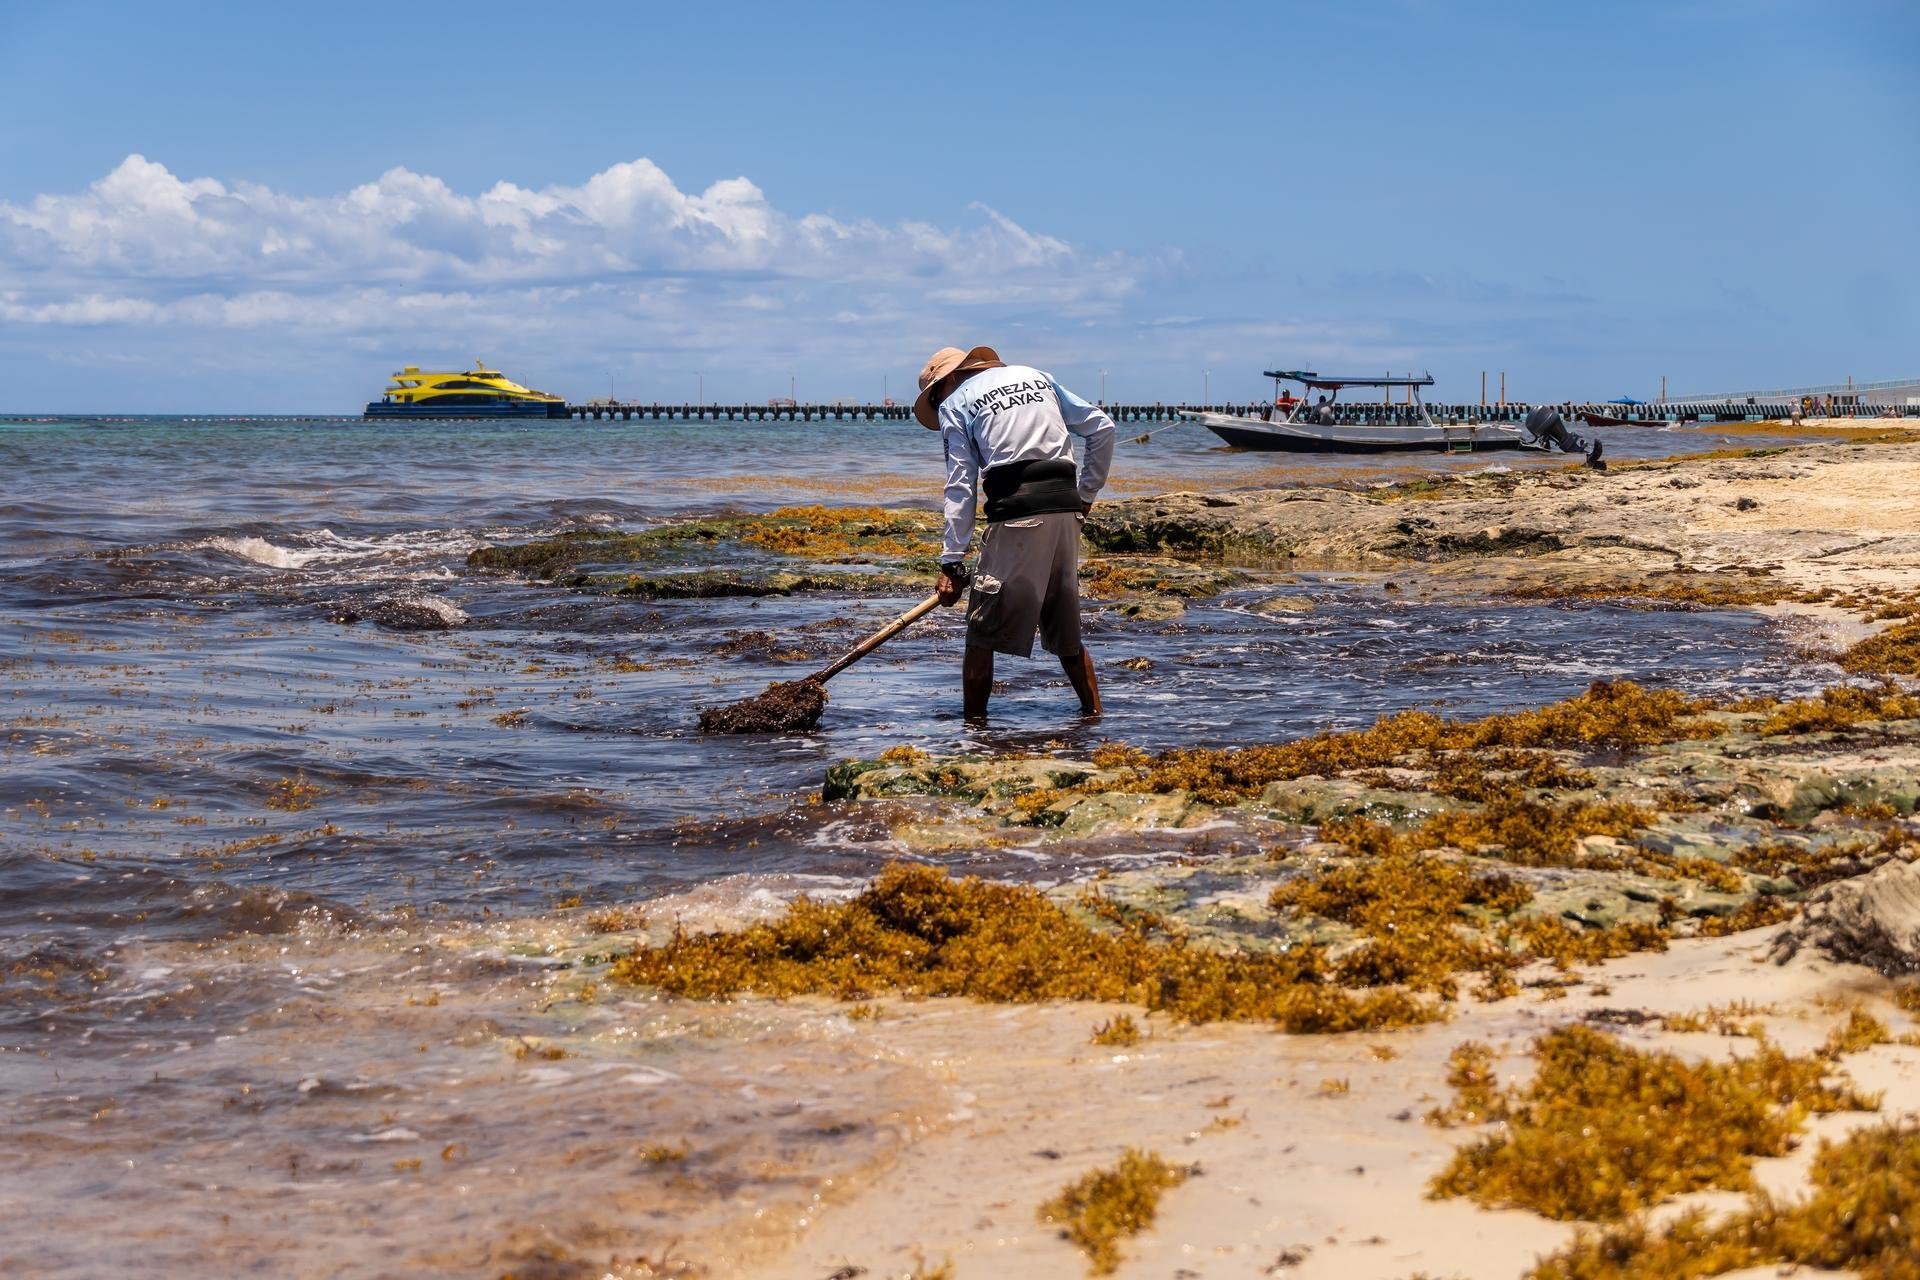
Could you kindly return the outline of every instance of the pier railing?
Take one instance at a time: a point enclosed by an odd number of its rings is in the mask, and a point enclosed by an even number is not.
[[[1866,382],[1849,382],[1733,393],[1719,393],[1702,397],[1684,397],[1672,399],[1667,403],[1689,404],[1698,401],[1721,401],[1744,402],[1749,399],[1773,402],[1798,403],[1803,397],[1819,400],[1850,397],[1863,401],[1875,402],[1882,408],[1910,397],[1920,398],[1920,377]]]

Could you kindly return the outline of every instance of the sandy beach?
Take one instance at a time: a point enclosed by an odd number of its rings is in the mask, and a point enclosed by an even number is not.
[[[1581,983],[1487,1005],[1467,1001],[1446,1024],[1402,1032],[1290,1037],[1251,1027],[1178,1027],[1153,1019],[1149,1036],[1134,1048],[1107,1051],[1088,1043],[1091,1029],[1118,1009],[1093,1006],[993,1009],[889,1003],[863,1039],[872,1054],[912,1062],[944,1082],[953,1101],[943,1129],[915,1143],[867,1189],[830,1205],[756,1276],[826,1275],[855,1264],[878,1276],[912,1274],[916,1257],[954,1259],[956,1275],[1085,1276],[1085,1258],[1034,1216],[1034,1207],[1087,1168],[1111,1164],[1126,1146],[1145,1146],[1200,1167],[1198,1176],[1167,1194],[1156,1227],[1129,1245],[1119,1276],[1514,1277],[1573,1235],[1573,1227],[1517,1210],[1493,1211],[1427,1196],[1427,1185],[1464,1136],[1421,1121],[1448,1096],[1447,1054],[1466,1039],[1494,1045],[1504,1074],[1527,1073],[1529,1042],[1553,1026],[1633,1014],[1680,1014],[1742,1000],[1771,1004],[1767,1033],[1797,1053],[1816,1047],[1838,1019],[1835,1002],[1860,1002],[1906,1032],[1916,1025],[1884,999],[1888,983],[1870,970],[1808,958],[1781,968],[1770,961],[1762,933],[1692,943],[1581,970]],[[1821,1117],[1799,1153],[1757,1165],[1760,1184],[1784,1194],[1798,1188],[1817,1138],[1920,1111],[1920,1046],[1886,1045],[1846,1059],[1846,1072],[1861,1087],[1885,1092],[1882,1114]],[[1631,1044],[1712,1058],[1739,1052],[1747,1044],[1710,1033],[1668,1033],[1654,1022],[1618,1031]],[[1740,1197],[1704,1191],[1665,1208],[1728,1207]]]

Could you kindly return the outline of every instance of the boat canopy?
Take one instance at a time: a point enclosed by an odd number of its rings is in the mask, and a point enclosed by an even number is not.
[[[1297,381],[1309,388],[1325,390],[1337,390],[1349,386],[1380,387],[1421,387],[1433,385],[1434,380],[1430,373],[1419,377],[1342,376],[1297,371],[1265,371],[1263,376],[1281,380]]]

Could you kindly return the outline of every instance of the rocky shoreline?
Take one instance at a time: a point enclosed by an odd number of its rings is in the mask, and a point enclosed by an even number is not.
[[[1654,1276],[1802,1262],[1899,1280],[1920,1198],[1920,758],[1920,446],[1837,443],[1582,470],[1503,471],[1377,488],[1178,493],[1100,505],[1086,523],[1086,592],[1116,623],[1177,617],[1185,602],[1322,568],[1376,575],[1381,590],[1455,601],[1619,600],[1652,609],[1748,608],[1803,615],[1852,680],[1813,698],[1714,701],[1606,680],[1563,702],[1472,720],[1407,711],[1363,729],[1277,742],[945,758],[904,746],[829,769],[822,802],[883,812],[906,859],[854,898],[795,902],[699,932],[665,909],[575,958],[585,988],[734,1006],[773,1027],[843,1013],[849,1050],[941,1080],[951,1107],[897,1157],[746,1248],[718,1239],[691,1245],[675,1274],[1138,1274]],[[638,595],[898,591],[924,584],[933,516],[912,510],[795,509],[474,553],[475,570],[531,573],[563,589]],[[1154,853],[1136,867],[1037,888],[991,885],[911,864],[912,853],[1020,848],[1035,860],[1081,845]],[[1869,1164],[1893,1228],[1856,1231],[1833,1197]],[[1103,1235],[1087,1225],[1101,1194],[1142,1200],[1152,1231]],[[1593,1186],[1534,1187],[1526,1169],[1593,1168]],[[1709,1107],[1631,1101],[1651,1081],[1714,1099]],[[1528,1090],[1529,1063],[1582,1085]]]
[[[1910,483],[1920,471],[1920,449],[1904,445],[1834,443],[1620,464],[1603,473],[1580,468],[1487,471],[1353,491],[1325,488],[1276,489],[1220,494],[1177,493],[1101,505],[1086,522],[1087,543],[1102,553],[1189,553],[1297,566],[1389,569],[1461,562],[1536,578],[1567,570],[1734,574],[1813,591],[1833,584],[1845,572],[1854,586],[1912,590],[1920,554],[1920,507]]]
[[[1353,988],[1433,993],[1473,1023],[1517,997],[1592,1006],[1568,993],[1612,994],[1622,956],[1734,944],[1812,962],[1906,973],[1920,960],[1912,860],[1920,848],[1920,699],[1888,683],[1786,704],[1705,705],[1606,683],[1563,705],[1467,724],[1408,714],[1363,731],[1283,744],[1145,754],[1115,744],[1087,758],[933,758],[907,748],[832,768],[823,800],[916,805],[919,817],[894,829],[944,851],[1017,839],[1041,856],[1054,841],[1132,842],[1200,832],[1185,858],[1051,889],[1048,900],[1089,927],[1160,929],[1174,944],[1236,955],[1323,956],[1322,981]],[[1916,671],[1920,558],[1920,450],[1901,446],[1839,445],[1589,471],[1498,473],[1370,491],[1290,490],[1138,499],[1099,507],[1085,527],[1092,558],[1156,556],[1258,576],[1314,567],[1380,571],[1399,590],[1449,596],[1633,598],[1660,608],[1748,606],[1795,610],[1822,620],[1858,676],[1893,682]],[[1539,1268],[1674,1265],[1695,1246],[1634,1227],[1604,1247],[1581,1245]],[[1355,1255],[1308,1245],[1278,1249],[1267,1274],[1352,1275]],[[914,993],[915,974],[864,972],[856,965],[833,979],[866,998]],[[800,1249],[820,1260],[822,1238],[884,1250],[884,1235],[845,1212]],[[1871,1100],[1895,1115],[1920,1103],[1920,1062],[1908,1046],[1896,1098]],[[1749,1234],[1748,1260],[1813,1260],[1818,1254]],[[1461,1258],[1458,1222],[1406,1257]],[[1711,1005],[1722,988],[1705,977],[1680,980],[1668,996]],[[924,1195],[882,1186],[863,1200],[866,1211],[926,1202]],[[957,988],[990,999],[1035,999],[976,975]],[[1188,1214],[1188,1249],[1235,1216]],[[1381,1214],[1376,1204],[1340,1220],[1327,1245]],[[1178,1060],[1187,1031],[1165,1028],[1157,1055]],[[1865,1244],[1818,1255],[1849,1263],[1873,1256]],[[1042,1096],[1075,1086],[1058,1076],[1031,1082]],[[1001,1248],[1002,1262],[1036,1263],[1035,1250]],[[1100,1269],[1122,1263],[1077,1236]],[[730,985],[757,988],[749,956]],[[1802,1212],[1813,1218],[1832,1210],[1816,1195]],[[826,948],[843,917],[822,917]],[[1455,978],[1478,975],[1470,997]]]
[[[1478,473],[1365,488],[1298,487],[1209,494],[1182,492],[1098,504],[1084,525],[1083,594],[1119,616],[1161,617],[1190,601],[1305,569],[1380,572],[1398,589],[1431,594],[1532,599],[1634,597],[1678,605],[1836,604],[1875,611],[1920,609],[1920,444],[1838,442],[1618,464],[1604,473],[1571,467],[1509,470],[1497,463]],[[918,591],[937,567],[937,514],[925,509],[809,506],[680,522],[637,531],[577,530],[522,545],[481,547],[467,561],[474,571],[519,573],[571,590],[652,598]]]
[[[950,851],[968,830],[981,842],[1016,834],[1043,849],[1054,839],[1119,842],[1163,831],[1207,830],[1273,841],[1270,851],[1111,874],[1100,882],[1103,896],[1175,920],[1191,936],[1243,949],[1361,943],[1361,934],[1348,922],[1276,908],[1273,893],[1284,883],[1376,859],[1381,840],[1422,843],[1420,852],[1461,861],[1479,874],[1511,874],[1532,894],[1518,918],[1559,918],[1583,930],[1605,930],[1629,922],[1675,927],[1678,937],[1723,928],[1760,904],[1783,904],[1811,887],[1868,870],[1897,854],[1920,797],[1920,699],[1894,697],[1865,714],[1901,717],[1848,722],[1821,704],[1744,711],[1706,710],[1694,718],[1689,738],[1638,749],[1607,741],[1500,759],[1491,747],[1462,758],[1418,750],[1366,767],[1268,781],[1240,796],[1203,797],[1188,787],[1166,786],[1139,763],[1033,759],[902,758],[844,762],[828,773],[824,800],[930,799],[924,822],[895,829]],[[1526,775],[1544,773],[1551,785],[1528,787]],[[1607,816],[1606,805],[1633,812]]]
[[[1273,843],[1271,852],[1112,875],[1101,888],[1227,947],[1355,944],[1353,923],[1276,909],[1278,886],[1380,852],[1519,864],[1529,902],[1496,927],[1542,918],[1602,932],[1633,923],[1680,935],[1779,918],[1795,894],[1892,857],[1920,795],[1920,703],[1889,691],[1791,705],[1662,707],[1641,689],[1602,686],[1556,710],[1565,725],[1477,740],[1471,727],[1435,739],[1431,716],[1295,745],[1321,753],[1247,782],[1241,761],[1264,749],[1171,752],[1156,760],[1115,744],[1093,758],[930,759],[909,748],[829,770],[823,800],[913,802],[914,819],[894,824],[904,846],[946,850],[1068,840],[1122,843],[1148,833],[1216,831]],[[1409,593],[1507,599],[1622,598],[1666,608],[1749,606],[1801,610],[1849,633],[1846,669],[1886,680],[1920,667],[1920,445],[1836,443],[1618,466],[1490,472],[1355,491],[1310,488],[1161,496],[1100,505],[1086,523],[1085,593],[1121,618],[1167,619],[1192,600],[1310,566],[1381,570],[1385,587]],[[928,570],[937,518],[930,511],[805,507],[688,522],[635,532],[587,531],[471,555],[474,569],[531,573],[568,589],[644,595],[900,590]]]

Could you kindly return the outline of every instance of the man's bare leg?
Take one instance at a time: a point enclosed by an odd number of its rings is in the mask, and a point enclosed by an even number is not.
[[[963,659],[963,716],[970,721],[984,721],[992,688],[994,668],[994,652],[990,647],[970,642],[966,646]]]
[[[1099,716],[1102,711],[1096,674],[1089,652],[1083,648],[1078,654],[1060,657],[1061,665],[1080,700],[1082,713],[1091,716]]]

